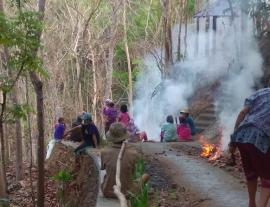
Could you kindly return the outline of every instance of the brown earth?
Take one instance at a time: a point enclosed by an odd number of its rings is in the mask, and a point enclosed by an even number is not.
[[[56,175],[60,170],[64,170],[68,172],[73,176],[70,182],[66,183],[64,191],[64,197],[65,203],[67,203],[71,206],[77,206],[84,207],[95,206],[96,204],[99,187],[99,172],[95,162],[89,155],[83,153],[82,155],[77,156],[73,153],[73,149],[67,147],[61,143],[57,143],[53,150],[49,160],[48,160],[46,164],[46,168],[51,176]]]
[[[145,172],[149,174],[150,176],[149,184],[150,188],[149,195],[149,200],[148,207],[189,207],[202,206],[204,200],[200,199],[193,193],[174,180],[176,179],[175,174],[170,165],[170,164],[160,158],[155,157],[151,156],[146,156],[147,163]]]

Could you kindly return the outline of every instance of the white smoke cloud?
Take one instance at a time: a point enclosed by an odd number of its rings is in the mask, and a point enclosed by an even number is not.
[[[232,133],[236,117],[244,102],[245,98],[251,94],[255,83],[262,75],[262,59],[257,47],[256,41],[253,35],[253,23],[246,17],[244,21],[237,17],[233,25],[228,18],[218,18],[216,35],[212,30],[212,22],[210,25],[210,31],[207,33],[203,31],[205,27],[205,19],[202,18],[200,28],[201,30],[198,36],[199,48],[196,47],[196,37],[195,25],[189,25],[188,29],[187,46],[187,57],[184,62],[178,62],[173,65],[173,76],[171,80],[162,81],[161,75],[156,63],[156,59],[149,55],[144,58],[144,67],[140,74],[136,83],[136,97],[134,103],[134,119],[139,128],[146,131],[151,139],[159,140],[160,126],[165,120],[167,115],[178,115],[180,109],[187,108],[187,100],[199,86],[207,85],[213,81],[219,79],[221,83],[220,90],[220,94],[216,99],[216,106],[223,105],[219,109],[220,113],[218,114],[220,123],[224,130],[223,146],[226,146],[229,140],[229,135]],[[177,39],[178,31],[178,24],[173,29],[173,36],[174,54],[176,54]],[[159,83],[162,85],[155,96],[151,97],[153,92]],[[246,24],[243,29],[242,25],[246,20]],[[198,55],[194,55],[197,49]],[[209,49],[207,53],[207,46]]]

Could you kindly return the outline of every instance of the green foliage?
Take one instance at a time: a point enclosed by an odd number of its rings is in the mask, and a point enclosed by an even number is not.
[[[15,104],[7,110],[12,114],[13,120],[18,119],[28,120],[27,119],[27,114],[31,112],[33,112],[33,110],[29,105],[25,104]]]
[[[135,195],[131,195],[130,202],[130,206],[133,207],[147,207],[148,205],[148,194],[149,188],[148,184],[145,184],[142,188],[140,192],[139,193]]]
[[[135,180],[141,177],[143,174],[145,170],[145,161],[142,159],[138,159],[140,160],[137,160],[135,165],[134,180]]]
[[[133,207],[147,207],[148,201],[148,194],[149,188],[148,184],[144,184],[138,193],[135,194],[131,193],[130,194],[130,206]],[[133,176],[135,181],[140,178],[141,178],[144,173],[145,169],[145,161],[142,159],[140,159],[136,161],[135,167],[135,171]]]
[[[53,180],[63,182],[68,182],[72,180],[72,176],[70,172],[64,169],[61,170],[55,175],[51,177],[52,179]]]
[[[40,42],[39,37],[41,33],[42,29],[42,25],[40,22],[40,18],[39,13],[30,11],[24,11],[20,8],[13,16],[9,17],[6,16],[2,13],[0,13],[0,45],[4,46],[8,50],[9,54],[7,58],[6,66],[9,70],[13,70],[14,76],[9,82],[18,81],[14,78],[21,75],[25,72],[34,71],[44,76],[48,76],[46,72],[42,67],[42,63],[41,59],[37,57],[37,51],[40,46]],[[20,7],[21,1],[16,1],[17,7]],[[13,86],[13,84],[5,84],[4,87],[9,86]]]
[[[186,10],[187,8],[187,12],[189,15],[193,15],[195,11],[195,0],[188,0],[187,2],[187,6]]]

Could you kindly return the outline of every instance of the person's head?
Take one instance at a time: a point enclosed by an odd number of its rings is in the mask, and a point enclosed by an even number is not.
[[[121,104],[120,111],[123,113],[129,112],[128,111],[127,105],[123,104],[122,106]]]
[[[82,123],[82,117],[81,116],[77,116],[76,122],[81,123]]]
[[[61,117],[58,119],[58,123],[62,123],[62,125],[65,121],[63,117]]]
[[[169,123],[173,124],[174,122],[173,116],[171,115],[167,116],[166,122],[167,121]]]
[[[112,143],[119,144],[123,142],[124,141],[129,138],[129,135],[126,128],[121,124],[119,123],[114,123],[110,126],[109,130],[106,135],[108,141]]]
[[[189,115],[189,111],[186,109],[180,111],[180,115],[184,118],[187,118]]]
[[[85,113],[82,117],[83,124],[86,125],[92,122],[92,118],[90,114],[89,113]]]
[[[109,106],[110,103],[112,103],[112,100],[110,99],[106,99],[105,101],[105,105],[108,106]]]
[[[112,106],[113,108],[115,104],[112,102],[110,102],[108,106],[112,108]]]

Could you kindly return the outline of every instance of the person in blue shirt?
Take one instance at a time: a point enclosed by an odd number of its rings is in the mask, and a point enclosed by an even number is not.
[[[61,141],[64,136],[65,128],[66,128],[65,126],[65,122],[63,117],[61,117],[58,119],[58,123],[54,126],[54,138],[57,142]]]
[[[161,127],[161,142],[172,142],[177,141],[176,125],[174,123],[173,116],[169,115],[168,117],[167,115],[166,123],[164,123]]]

